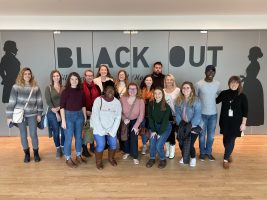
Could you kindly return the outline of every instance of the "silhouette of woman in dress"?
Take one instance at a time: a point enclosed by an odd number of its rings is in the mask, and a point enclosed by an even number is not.
[[[247,126],[259,126],[264,124],[264,99],[263,88],[261,82],[257,79],[257,75],[259,74],[260,69],[260,65],[258,61],[257,60],[262,57],[263,57],[263,53],[259,47],[255,46],[255,47],[250,48],[248,57],[250,61],[251,61],[246,70],[246,76],[240,76],[243,80],[244,84],[243,85],[243,91],[246,95],[248,99],[248,113]]]
[[[12,41],[9,40],[5,42],[3,50],[5,51],[5,55],[2,57],[0,65],[0,76],[2,77],[2,81],[1,83],[3,86],[2,102],[4,103],[8,103],[9,101],[10,94],[13,84],[15,84],[16,79],[18,74],[20,70],[20,62],[16,57],[17,52],[18,50],[16,46],[16,42]]]

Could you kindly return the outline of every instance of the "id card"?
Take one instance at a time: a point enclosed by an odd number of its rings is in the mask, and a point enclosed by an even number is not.
[[[229,109],[228,114],[229,117],[233,117],[233,110],[231,109]]]

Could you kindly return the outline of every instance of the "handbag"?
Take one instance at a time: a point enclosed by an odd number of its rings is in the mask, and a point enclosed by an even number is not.
[[[123,122],[125,121],[121,121],[120,126],[120,130],[119,128],[121,136],[121,141],[127,141],[128,139],[129,131],[129,127],[128,129],[129,125],[129,122],[127,125]],[[129,114],[126,119],[130,119],[129,118],[132,112],[134,105],[136,101],[136,99],[135,99],[130,109]]]
[[[48,107],[46,113],[41,116],[41,121],[37,123],[37,127],[42,130],[43,129],[47,127],[48,125],[48,118],[47,117]]]
[[[177,128],[177,139],[180,140],[180,141],[185,139],[190,136],[191,130],[191,126],[192,128],[191,122],[185,122],[183,119],[179,124],[179,126]]]
[[[88,143],[92,144],[94,141],[93,130],[90,126],[90,124],[88,121],[83,127],[83,138],[84,144],[88,144]]]
[[[12,119],[13,123],[22,123],[22,122],[24,118],[24,111],[28,104],[28,103],[33,91],[33,88],[32,88],[26,103],[24,107],[25,108],[14,108]]]

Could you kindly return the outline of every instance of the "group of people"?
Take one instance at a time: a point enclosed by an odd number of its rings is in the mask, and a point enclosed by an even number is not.
[[[79,164],[87,162],[87,157],[91,156],[87,148],[88,141],[85,136],[85,127],[89,127],[93,138],[90,142],[90,149],[95,155],[97,169],[103,169],[103,151],[108,148],[108,160],[112,166],[117,166],[115,155],[117,148],[117,142],[119,142],[119,148],[123,151],[122,159],[132,158],[135,165],[139,164],[138,153],[138,135],[142,137],[142,145],[141,154],[146,154],[149,140],[149,151],[150,157],[145,167],[151,168],[156,162],[156,155],[158,154],[158,168],[166,168],[167,158],[171,159],[175,157],[175,146],[177,137],[182,156],[178,163],[188,164],[192,167],[196,166],[196,153],[194,145],[199,135],[199,145],[200,153],[199,158],[202,162],[206,159],[212,161],[216,160],[212,154],[212,148],[217,120],[217,114],[216,103],[222,103],[219,123],[220,127],[220,132],[223,136],[224,153],[223,168],[228,169],[232,160],[232,153],[234,148],[236,137],[240,137],[242,131],[246,130],[246,123],[248,112],[247,98],[242,92],[242,85],[239,76],[231,76],[228,82],[229,89],[221,91],[219,82],[214,79],[216,68],[212,65],[208,65],[205,70],[205,78],[194,84],[186,80],[179,89],[176,85],[176,80],[172,74],[162,75],[162,62],[156,62],[153,66],[153,73],[145,76],[140,86],[133,82],[129,82],[127,73],[124,69],[119,71],[114,81],[107,65],[100,65],[95,79],[93,71],[89,69],[84,72],[84,81],[75,71],[69,74],[65,84],[63,87],[61,73],[57,70],[53,70],[50,75],[50,83],[45,90],[45,96],[47,107],[48,130],[53,137],[56,150],[56,159],[65,156],[67,167],[76,168]],[[43,103],[41,93],[30,68],[22,68],[12,88],[6,111],[8,125],[12,124],[13,112],[15,108],[24,108],[24,120],[17,124],[20,131],[21,143],[25,153],[24,162],[30,162],[30,152],[27,137],[27,126],[29,126],[35,161],[39,163],[40,159],[38,151],[39,147],[37,133],[37,126],[41,119],[43,111]],[[74,134],[76,157],[71,156],[72,139]]]

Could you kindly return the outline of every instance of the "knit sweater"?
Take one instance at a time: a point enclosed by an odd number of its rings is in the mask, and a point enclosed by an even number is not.
[[[19,108],[23,109],[26,103],[32,88],[30,85],[20,86],[16,84],[14,84],[11,91],[10,95],[9,102],[6,109],[6,115],[8,119],[12,119],[14,108]],[[39,87],[37,85],[33,90],[32,94],[27,106],[24,110],[24,116],[27,117],[35,116],[37,115],[41,116],[43,111],[43,104],[41,92]]]
[[[148,110],[149,126],[152,132],[155,132],[155,124],[160,124],[160,130],[156,133],[159,135],[163,134],[167,127],[169,122],[169,119],[171,112],[170,106],[166,103],[166,109],[165,111],[161,111],[161,102],[157,103],[154,101],[148,103]]]
[[[110,102],[106,101],[103,97],[97,97],[94,102],[92,110],[92,112],[90,120],[90,125],[93,129],[93,134],[102,136],[107,135],[109,134],[110,136],[115,137],[120,124],[121,118],[121,114],[122,110],[121,105],[119,100],[115,98],[111,101]]]

